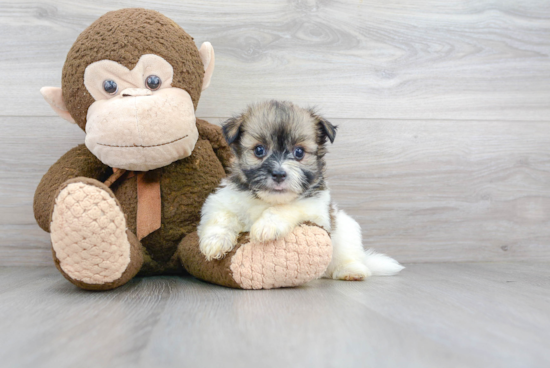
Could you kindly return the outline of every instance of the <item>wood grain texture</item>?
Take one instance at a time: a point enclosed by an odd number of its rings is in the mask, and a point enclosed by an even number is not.
[[[194,37],[198,45],[205,41],[211,41],[216,51],[216,69],[210,89],[203,94],[198,115],[221,117],[231,115],[252,101],[267,98],[288,99],[304,105],[321,105],[330,118],[452,119],[547,120],[550,113],[550,2],[545,0],[421,1],[414,2],[363,0],[317,1],[310,0],[284,1],[209,1],[197,0],[184,2],[163,0],[88,1],[56,0],[14,2],[2,0],[0,4],[0,75],[5,88],[0,89],[0,116],[54,115],[37,91],[44,85],[59,86],[62,66],[67,52],[80,32],[106,11],[127,7],[144,7],[159,10],[179,23]]]
[[[32,209],[33,193],[42,174],[66,151],[83,141],[83,132],[56,117],[37,91],[44,85],[59,85],[64,57],[79,33],[105,12],[125,7],[144,7],[159,10],[183,26],[198,42],[211,41],[216,49],[216,71],[210,88],[203,94],[197,116],[224,117],[239,111],[248,103],[265,98],[289,99],[303,106],[318,105],[325,116],[342,126],[329,158],[328,174],[335,200],[362,224],[364,244],[389,254],[404,262],[550,259],[550,118],[550,2],[544,0],[420,1],[297,1],[192,1],[82,1],[54,0],[17,2],[0,0],[0,77],[5,88],[0,89],[0,265],[50,264],[49,236],[35,225]]]
[[[436,261],[509,260],[550,259],[550,124],[536,123],[457,121],[441,121],[337,120],[340,126],[339,135],[328,158],[328,175],[334,200],[362,224],[364,245],[381,250],[407,262]]]
[[[403,262],[517,260],[550,260],[550,147],[548,143],[550,124],[537,122],[418,121],[337,119],[332,121],[339,126],[337,138],[328,155],[328,179],[334,200],[342,208],[358,220],[362,227],[364,245],[393,256]],[[51,264],[49,236],[37,227],[32,212],[32,198],[40,178],[63,153],[83,141],[83,134],[77,127],[57,118],[33,117],[0,118],[0,184],[0,265]],[[220,119],[208,119],[215,124]]]
[[[118,290],[97,293],[80,290],[68,282],[53,268],[0,268],[0,359],[5,367],[72,367],[76,366],[191,367],[401,367],[406,368],[475,367],[547,367],[550,363],[547,341],[550,337],[550,263],[517,263],[479,264],[410,264],[399,276],[372,278],[365,282],[345,282],[318,280],[298,288],[263,291],[233,290],[207,284],[191,278],[169,277],[138,278]]]

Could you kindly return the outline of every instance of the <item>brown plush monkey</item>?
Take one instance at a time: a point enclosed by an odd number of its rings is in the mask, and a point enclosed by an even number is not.
[[[214,68],[214,52],[210,43],[204,43],[198,51],[192,38],[174,22],[157,12],[143,9],[125,9],[105,14],[80,34],[67,56],[63,70],[62,88],[44,87],[40,92],[60,116],[86,131],[85,145],[77,146],[59,159],[44,176],[35,193],[34,210],[37,223],[51,234],[53,256],[57,267],[68,280],[80,287],[93,290],[111,289],[124,284],[137,274],[190,273],[207,281],[238,288],[267,288],[298,285],[320,276],[330,261],[330,239],[324,230],[302,224],[291,236],[272,244],[251,244],[243,234],[237,248],[223,260],[207,262],[199,251],[195,230],[200,218],[200,209],[206,198],[219,184],[231,159],[231,154],[219,128],[195,117],[195,112],[202,90],[208,87]]]

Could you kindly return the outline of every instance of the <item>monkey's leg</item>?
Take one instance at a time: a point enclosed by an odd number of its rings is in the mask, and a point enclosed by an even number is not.
[[[196,232],[190,234],[183,239],[178,248],[180,260],[187,271],[192,275],[205,281],[229,287],[247,289],[266,289],[297,286],[321,277],[331,261],[332,251],[331,239],[326,231],[319,227],[302,224],[298,226],[288,235],[283,239],[262,243],[249,241],[248,233],[241,234],[236,247],[221,260],[206,261],[205,256],[199,251],[199,238]]]
[[[56,197],[51,226],[51,234],[52,248],[55,264],[62,274],[72,283],[84,289],[95,290],[106,290],[115,288],[124,284],[137,274],[143,262],[143,256],[139,242],[134,234],[127,230],[126,220],[120,205],[110,189],[97,180],[86,178],[75,178],[63,183]]]

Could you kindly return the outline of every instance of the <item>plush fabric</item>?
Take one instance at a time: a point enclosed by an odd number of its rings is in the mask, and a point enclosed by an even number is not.
[[[202,90],[204,90],[209,87],[211,79],[215,65],[214,50],[210,42],[204,42],[201,46],[199,51],[202,62],[205,67],[205,74],[203,79],[203,83]]]
[[[130,262],[120,278],[113,281],[101,283],[89,283],[75,279],[65,272],[61,266],[55,251],[52,246],[52,253],[55,266],[66,279],[75,285],[83,289],[97,291],[110,290],[125,284],[137,274],[141,267],[145,256],[143,251],[135,235],[128,231],[126,233],[131,247],[130,250]]]
[[[103,162],[109,166],[129,170],[146,171],[165,166],[175,161],[189,156],[193,149],[198,135],[193,103],[189,94],[183,89],[172,86],[173,68],[166,60],[156,55],[143,55],[132,71],[122,65],[110,60],[103,60],[91,64],[85,69],[84,83],[95,101],[88,109],[86,124],[86,134],[85,143],[89,150]],[[153,92],[146,85],[146,79],[152,75],[158,76],[161,82]],[[114,93],[106,92],[103,85],[106,80],[114,81],[117,87]]]
[[[139,172],[137,175],[137,209],[136,232],[139,241],[154,231],[160,229],[162,217],[161,209],[162,209],[160,186],[160,178],[157,172]],[[113,169],[114,173],[103,183],[108,187],[125,175],[129,179],[137,174],[134,172],[129,172],[125,170],[117,169]]]
[[[66,153],[55,163],[50,167],[48,171],[41,180],[35,192],[34,199],[34,212],[35,218],[39,226],[45,231],[50,232],[51,217],[55,200],[58,190],[65,181],[78,177],[94,178],[101,182],[105,181],[112,173],[112,169],[105,165],[89,152],[87,148],[82,144],[72,149]]]
[[[196,245],[198,241],[198,236],[196,232],[187,236],[180,245],[179,256],[186,270],[194,276],[209,282],[233,288],[252,289],[267,289],[297,286],[322,276],[330,262],[332,254],[331,238],[325,230],[313,224],[302,224],[294,229],[292,233],[280,240],[264,243],[251,242],[248,233],[241,234],[238,240],[238,246],[227,254],[223,259],[206,262],[203,255]]]
[[[111,97],[103,88],[103,83],[105,79],[115,75],[119,81],[117,86],[120,91],[130,88],[145,88],[145,77],[153,73],[161,79],[162,82],[161,87],[171,86],[173,78],[173,67],[164,59],[156,55],[142,55],[135,67],[131,70],[116,62],[111,60],[104,60],[92,63],[85,70],[84,79],[84,83],[87,89],[95,100],[108,99]],[[151,91],[147,91],[150,96]]]
[[[241,245],[232,258],[230,268],[235,282],[245,289],[267,289],[297,286],[322,276],[331,261],[332,253],[331,239],[326,231],[319,227],[308,225],[300,225],[283,239],[262,243],[253,242],[248,240]]]
[[[232,259],[239,247],[237,247],[228,253],[223,259],[207,262],[204,256],[200,251],[198,246],[199,240],[197,232],[193,232],[184,238],[179,246],[178,255],[179,260],[190,274],[200,279],[216,284],[233,288],[242,288],[240,284],[235,281],[232,274],[231,267]],[[242,234],[238,241],[241,245],[247,238],[247,234]]]
[[[62,89],[58,87],[42,87],[40,91],[45,100],[49,103],[53,110],[61,117],[71,123],[76,124],[76,123],[68,111],[63,100],[62,93]]]
[[[150,175],[158,175],[160,179],[162,215],[160,229],[151,233],[140,241],[144,250],[144,263],[139,272],[144,275],[182,272],[182,265],[172,260],[180,242],[186,235],[194,231],[200,219],[200,210],[207,196],[214,191],[225,174],[224,168],[228,167],[232,156],[219,127],[210,124],[203,120],[197,119],[197,128],[199,132],[199,139],[191,156],[155,170],[149,171]],[[34,207],[36,220],[44,230],[49,231],[55,199],[59,189],[67,180],[80,177],[91,178],[104,183],[113,173],[113,169],[102,163],[83,145],[79,145],[62,156],[49,170],[42,179],[35,194]],[[112,184],[110,188],[126,214],[127,226],[132,235],[137,233],[137,175],[126,179],[124,176]]]
[[[62,78],[62,87],[64,100],[68,110],[78,125],[84,130],[86,123],[87,107],[91,105],[94,100],[83,84],[85,70],[91,63],[102,60],[112,60],[132,70],[142,55],[155,54],[166,60],[174,69],[174,76],[172,86],[184,89],[190,94],[195,110],[201,94],[204,70],[199,53],[191,37],[178,25],[172,20],[157,12],[149,10],[136,8],[137,9],[123,9],[106,13],[81,33],[68,53],[63,69]],[[185,57],[190,54],[194,57]]]
[[[113,167],[130,170],[145,171],[165,166],[176,160],[189,156],[193,149],[198,136],[196,121],[189,94],[184,90],[177,88],[160,89],[153,96],[142,96],[133,98],[117,97],[113,100],[98,100],[88,110],[85,144],[103,163]],[[128,139],[136,143],[128,144]],[[144,88],[140,91],[149,91]],[[121,93],[128,91],[124,89]]]
[[[34,214],[40,227],[51,233],[53,260],[64,277],[79,287],[90,290],[107,290],[123,285],[136,275],[181,274],[188,272],[204,280],[229,287],[258,289],[298,285],[320,276],[330,261],[330,239],[323,229],[303,225],[288,237],[273,244],[254,244],[243,234],[231,256],[219,262],[208,262],[200,252],[196,231],[202,207],[207,197],[216,190],[225,176],[233,158],[220,127],[195,118],[194,114],[202,89],[209,84],[214,65],[214,51],[209,43],[204,43],[199,52],[190,36],[174,22],[157,12],[143,9],[124,9],[106,14],[82,32],[69,52],[63,69],[62,90],[51,88],[42,89],[45,98],[62,117],[73,120],[87,133],[86,144],[73,148],[52,165],[39,184],[34,197]],[[165,79],[175,94],[187,97],[170,101],[162,89],[149,90],[139,83],[150,67],[165,77],[172,72],[172,78]],[[192,142],[181,155],[163,153],[155,148],[164,144],[164,134],[176,135],[183,126]],[[103,154],[90,147],[88,139],[99,138],[103,144],[115,144],[126,137],[128,152]],[[126,89],[108,97],[101,88],[102,73],[113,73]],[[128,128],[129,121],[136,126],[139,137],[131,136],[137,131]],[[170,112],[167,117],[159,117],[158,111]],[[90,93],[84,82],[85,71],[90,89]],[[132,110],[127,103],[120,103],[124,99],[135,106]],[[125,165],[116,165],[120,158]],[[179,120],[184,115],[189,119]]]
[[[76,181],[73,179],[64,185],[57,196],[52,217],[51,238],[54,251],[61,267],[71,278],[90,284],[103,284],[120,279],[130,262],[130,243],[126,234],[126,223],[124,214],[121,210],[114,196],[103,188],[100,183],[95,184],[93,181],[84,179]]]
[[[139,241],[154,231],[160,229],[162,222],[162,208],[160,186],[160,179],[159,175],[147,175],[149,172],[139,173],[137,179],[137,208],[136,233]]]

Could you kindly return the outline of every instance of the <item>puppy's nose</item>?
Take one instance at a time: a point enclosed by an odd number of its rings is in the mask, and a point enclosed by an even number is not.
[[[276,183],[280,183],[284,181],[287,175],[287,174],[285,171],[281,170],[274,170],[272,173],[272,178]]]

